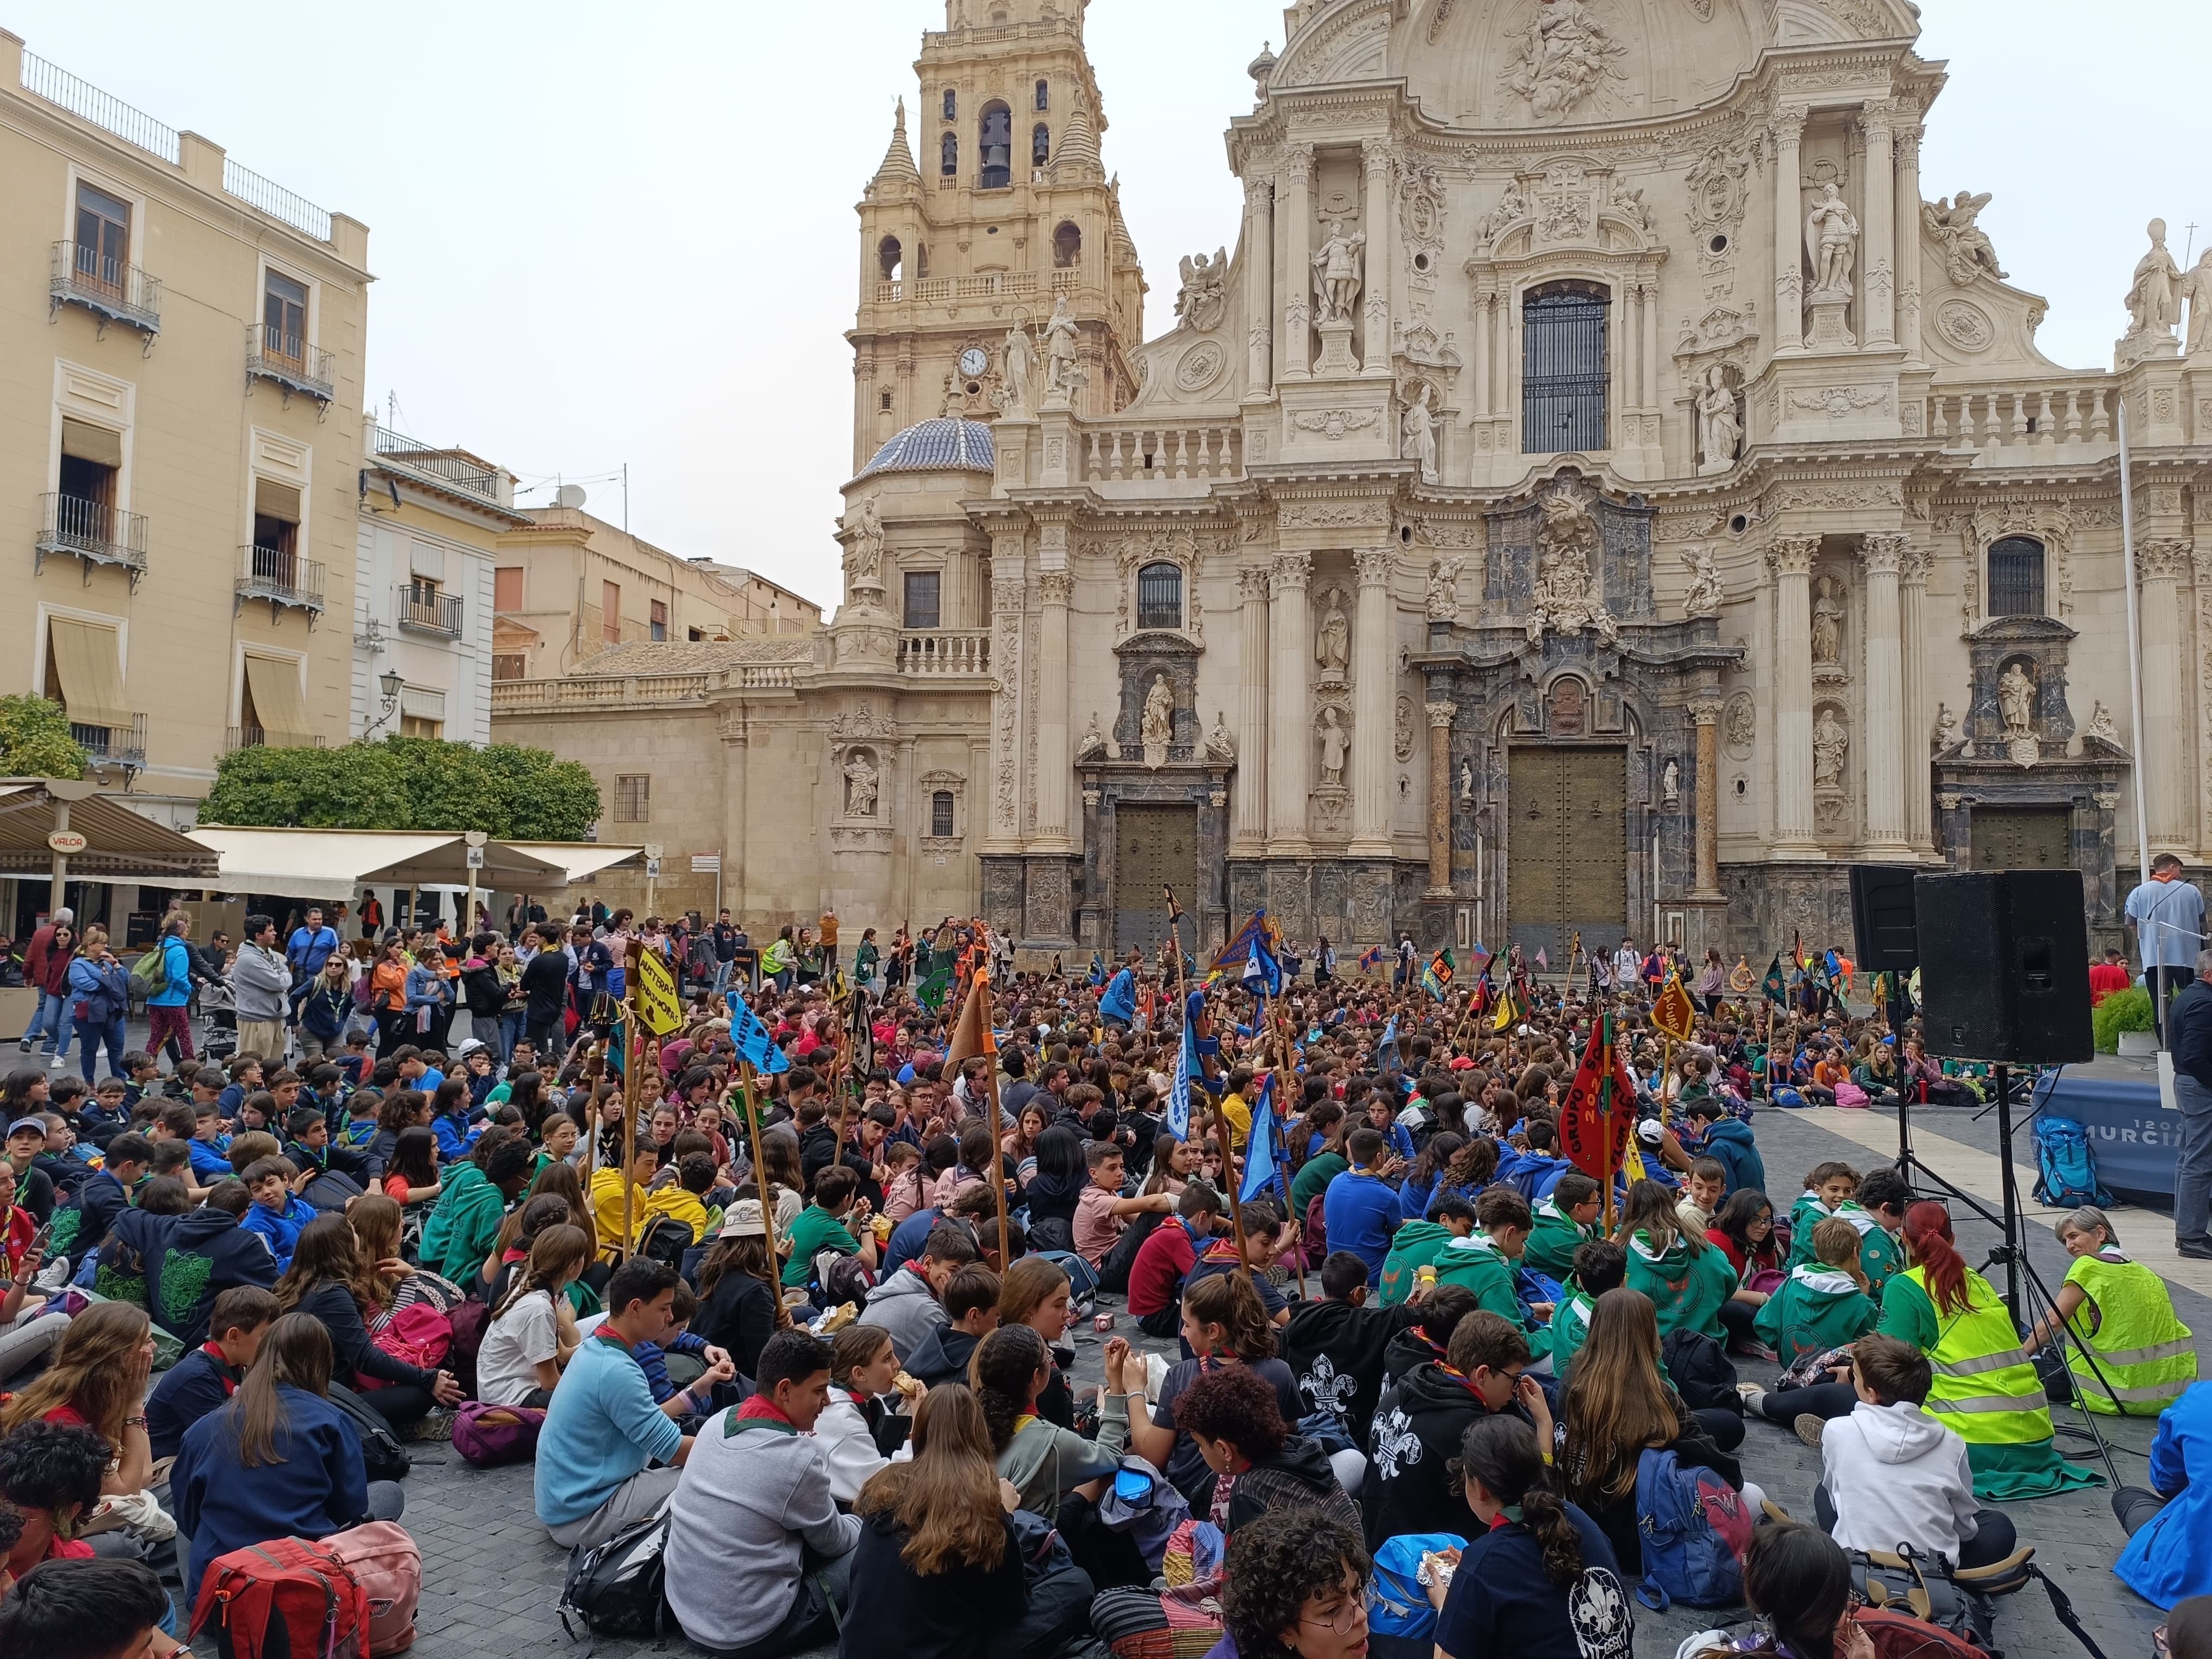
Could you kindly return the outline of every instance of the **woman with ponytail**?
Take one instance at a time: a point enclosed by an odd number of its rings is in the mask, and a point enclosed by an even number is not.
[[[983,1411],[998,1474],[1017,1487],[1020,1508],[1053,1521],[1066,1497],[1077,1492],[1095,1504],[1119,1466],[1127,1432],[1130,1401],[1127,1392],[1109,1391],[1102,1402],[1101,1423],[1095,1443],[1037,1415],[1037,1399],[1053,1374],[1054,1362],[1044,1338],[1026,1324],[1003,1325],[979,1343],[970,1361],[969,1380]],[[1115,1377],[1127,1343],[1116,1337],[1108,1346],[1106,1362],[1109,1379]]]
[[[1910,1206],[1904,1224],[1909,1268],[1892,1277],[1884,1289],[1879,1332],[1911,1344],[1927,1356],[1936,1373],[1925,1409],[1966,1442],[1976,1497],[1994,1503],[2038,1497],[2100,1482],[2094,1472],[2065,1463],[2055,1449],[2052,1423],[2041,1380],[2005,1305],[1988,1282],[1967,1265],[1957,1249],[1948,1210],[1940,1203],[1926,1200]]]
[[[1614,1553],[1597,1523],[1559,1493],[1534,1429],[1519,1417],[1498,1413],[1477,1419],[1463,1433],[1458,1462],[1466,1502],[1483,1530],[1463,1551],[1449,1552],[1457,1566],[1449,1578],[1435,1574],[1428,1593],[1439,1611],[1435,1649],[1445,1659],[1486,1659],[1509,1653],[1519,1659],[1627,1659],[1632,1650],[1632,1615]]]

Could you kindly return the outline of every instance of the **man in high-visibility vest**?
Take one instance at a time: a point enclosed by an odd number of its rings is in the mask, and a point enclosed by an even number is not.
[[[2121,1252],[2112,1222],[2101,1209],[2087,1205],[2063,1217],[2054,1227],[2059,1241],[2075,1260],[2055,1298],[2056,1308],[2031,1331],[2027,1345],[2032,1352],[2057,1337],[2063,1321],[2075,1340],[2064,1349],[2079,1400],[2087,1409],[2109,1414],[2155,1417],[2198,1378],[2198,1365],[2192,1331],[2179,1319],[2163,1279]]]

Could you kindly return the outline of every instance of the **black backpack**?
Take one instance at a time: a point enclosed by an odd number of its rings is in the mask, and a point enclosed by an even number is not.
[[[340,1382],[331,1382],[328,1397],[354,1424],[362,1449],[366,1480],[395,1481],[404,1479],[412,1468],[410,1455],[383,1420],[356,1392]]]
[[[662,1262],[680,1273],[684,1255],[693,1246],[693,1236],[689,1224],[670,1217],[663,1217],[653,1221],[639,1242],[638,1254]]]
[[[665,1596],[665,1552],[672,1528],[671,1507],[665,1501],[657,1513],[629,1526],[599,1545],[573,1551],[556,1611],[565,1631],[574,1639],[571,1613],[596,1636],[662,1638],[673,1620]]]

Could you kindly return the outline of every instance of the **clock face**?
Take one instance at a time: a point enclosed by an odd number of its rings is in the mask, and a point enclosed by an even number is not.
[[[979,347],[969,347],[958,358],[958,368],[963,376],[973,378],[983,374],[988,365],[988,359],[986,353]]]

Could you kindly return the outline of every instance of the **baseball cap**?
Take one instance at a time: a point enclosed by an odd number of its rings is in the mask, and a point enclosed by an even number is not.
[[[43,1137],[48,1133],[48,1127],[42,1118],[32,1116],[24,1116],[9,1122],[6,1133],[6,1138],[12,1138],[19,1133],[35,1131]]]
[[[474,1051],[485,1048],[486,1045],[480,1040],[471,1037],[462,1041],[459,1045],[456,1053],[458,1057],[464,1057]]]
[[[719,1235],[720,1238],[750,1237],[764,1238],[768,1235],[759,1200],[747,1199],[734,1201],[726,1213]]]

